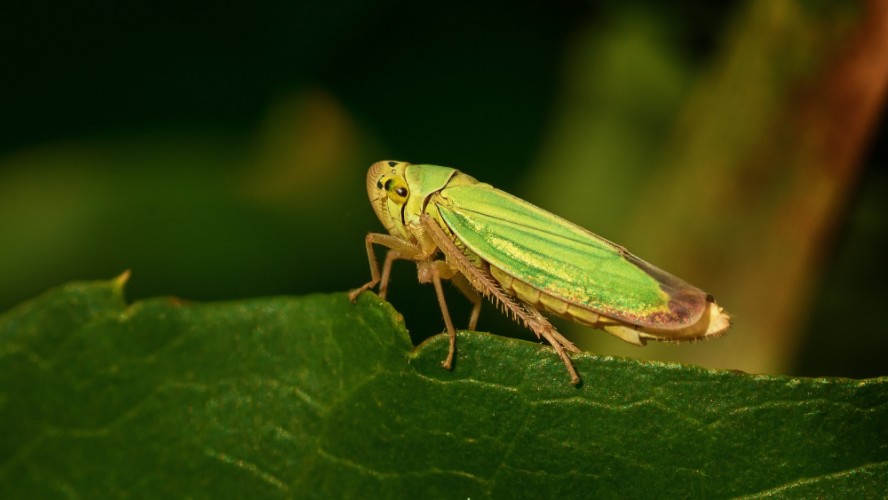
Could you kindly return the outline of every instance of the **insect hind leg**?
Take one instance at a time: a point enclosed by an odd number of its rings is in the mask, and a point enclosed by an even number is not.
[[[581,380],[567,352],[581,352],[576,346],[556,330],[546,317],[533,307],[525,306],[525,308],[530,317],[530,321],[527,321],[527,326],[539,337],[543,338],[550,343],[564,364],[571,377],[571,384],[578,385]]]
[[[571,342],[561,335],[541,313],[532,306],[518,301],[505,291],[499,284],[488,272],[473,265],[444,232],[428,215],[421,216],[421,222],[428,232],[428,235],[447,257],[452,267],[466,278],[470,285],[483,295],[499,305],[515,318],[519,319],[539,337],[545,338],[551,345],[565,365],[569,373],[573,385],[579,384],[580,378],[566,350],[580,352]],[[455,333],[451,338],[455,343]],[[439,300],[443,301],[443,294]]]

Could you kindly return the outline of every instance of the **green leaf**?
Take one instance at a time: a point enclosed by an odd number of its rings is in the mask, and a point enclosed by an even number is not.
[[[681,497],[774,496],[881,497],[888,482],[888,380],[798,379],[706,370],[691,366],[582,355],[574,357],[585,384],[575,389],[557,356],[546,346],[475,332],[460,333],[457,364],[451,373],[441,368],[448,340],[440,334],[414,350],[398,313],[369,292],[352,305],[345,294],[271,298],[225,303],[192,304],[167,297],[125,305],[122,278],[108,282],[69,284],[0,315],[0,496],[11,499],[38,496],[305,497],[420,497],[429,498],[655,496]]]

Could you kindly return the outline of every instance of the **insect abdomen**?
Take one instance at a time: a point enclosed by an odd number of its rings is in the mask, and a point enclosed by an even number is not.
[[[577,306],[539,290],[513,277],[496,267],[490,265],[490,272],[503,288],[516,296],[522,301],[535,307],[543,309],[557,316],[593,327],[600,328],[601,316],[597,313]]]

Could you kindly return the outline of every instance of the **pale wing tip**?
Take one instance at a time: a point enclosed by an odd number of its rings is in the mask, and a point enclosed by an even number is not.
[[[723,308],[713,301],[708,301],[708,309],[700,320],[694,325],[680,331],[679,335],[666,340],[676,340],[681,341],[692,340],[702,340],[719,337],[725,334],[732,324],[730,316]]]
[[[713,301],[707,301],[708,307],[698,322],[679,329],[668,330],[636,327],[639,342],[631,342],[642,344],[650,340],[665,342],[682,342],[703,340],[718,337],[724,334],[731,327],[731,319],[721,306]]]
[[[708,317],[709,315],[708,325],[702,337],[719,336],[725,333],[730,328],[732,323],[729,314],[726,313],[723,308],[713,301],[709,303]]]

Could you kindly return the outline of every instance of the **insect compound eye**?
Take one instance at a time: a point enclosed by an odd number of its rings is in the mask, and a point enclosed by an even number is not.
[[[384,182],[384,188],[390,200],[398,204],[404,204],[409,194],[409,190],[403,179],[395,177],[397,178],[390,178]]]

